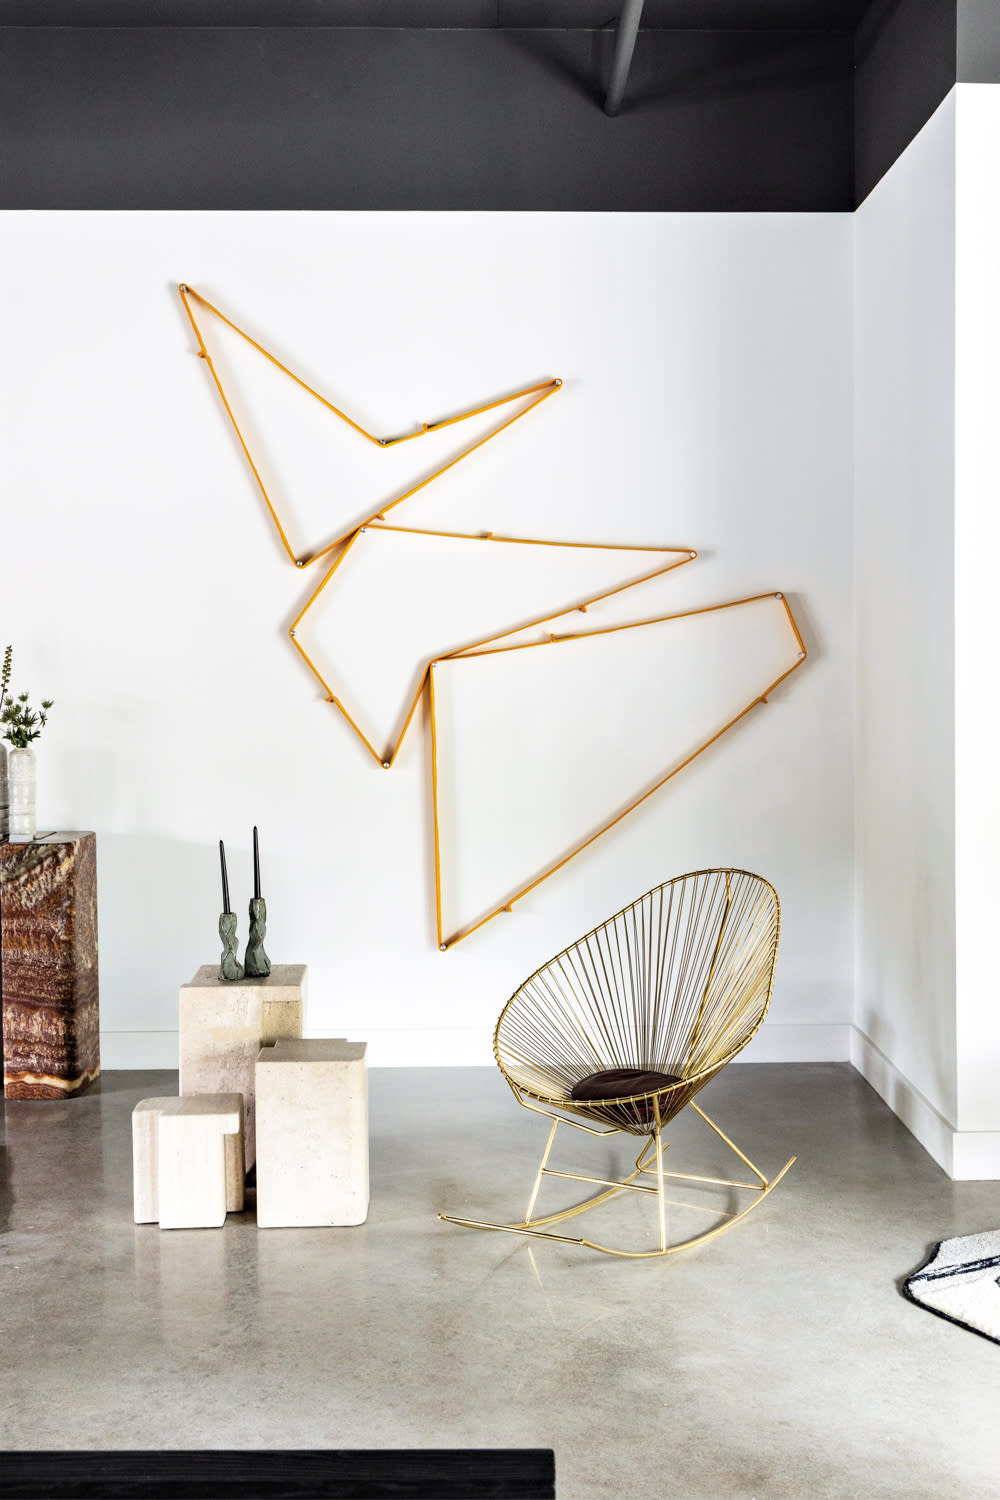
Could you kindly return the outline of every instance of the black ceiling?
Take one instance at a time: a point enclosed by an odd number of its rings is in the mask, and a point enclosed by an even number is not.
[[[432,28],[599,28],[613,23],[621,8],[621,0],[0,0],[0,25],[77,26],[374,26]],[[852,30],[869,0],[645,0],[641,25],[649,29]]]
[[[958,9],[977,3],[997,33],[996,81],[1000,81],[1000,0],[646,0],[621,111],[611,119],[604,112],[617,44],[614,23],[625,0],[0,0],[0,208],[591,211],[846,211],[867,194],[956,82]]]

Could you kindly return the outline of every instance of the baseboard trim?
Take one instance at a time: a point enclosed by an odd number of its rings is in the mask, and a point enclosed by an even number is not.
[[[857,1027],[852,1027],[851,1062],[929,1154],[954,1181],[1000,1180],[1000,1131],[959,1131],[891,1061],[871,1039]]]
[[[949,1175],[953,1175],[953,1147],[954,1127],[906,1077],[865,1033],[855,1026],[853,1030],[850,1061],[931,1156]]]

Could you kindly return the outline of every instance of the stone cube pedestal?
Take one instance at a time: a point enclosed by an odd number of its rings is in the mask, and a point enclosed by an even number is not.
[[[0,990],[2,1013],[4,1095],[8,1098],[61,1099],[84,1090],[100,1073],[96,868],[96,836],[91,832],[46,834],[29,843],[0,842]]]
[[[366,1044],[328,1039],[282,1040],[261,1049],[256,1065],[257,1151],[257,1227],[357,1226],[367,1218],[369,1198],[368,1125]]]
[[[244,1134],[245,1166],[248,1171],[256,1161],[254,1074],[256,1058],[262,1045],[283,1038],[301,1038],[307,974],[307,966],[275,964],[269,977],[230,982],[218,979],[218,965],[202,965],[190,983],[179,987],[179,1012],[180,1094],[184,1096],[239,1091],[244,1097]]]
[[[244,1172],[235,1165],[242,1162],[242,1150],[234,1151],[231,1142],[241,1140],[243,1127],[243,1099],[240,1092],[182,1098],[153,1098],[141,1101],[133,1111],[133,1163],[134,1217],[136,1224],[158,1222],[161,1229],[221,1227],[228,1211],[242,1211],[244,1200]]]

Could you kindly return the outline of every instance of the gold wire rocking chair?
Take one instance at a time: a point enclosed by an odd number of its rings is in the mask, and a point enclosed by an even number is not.
[[[550,1239],[628,1258],[647,1258],[675,1253],[725,1232],[754,1209],[789,1170],[794,1156],[769,1180],[692,1100],[749,1042],[762,1023],[770,1001],[780,928],[780,903],[772,885],[757,875],[728,868],[684,874],[654,889],[547,963],[518,989],[501,1012],[494,1036],[494,1052],[501,1072],[521,1105],[553,1120],[523,1221],[492,1223],[446,1214],[439,1217],[454,1224]],[[627,1251],[543,1229],[598,1206],[625,1189],[657,1197],[660,1248]],[[665,1171],[663,1127],[688,1104],[739,1158],[756,1180],[748,1182]],[[597,1136],[624,1133],[647,1138],[629,1175],[621,1181],[556,1170],[547,1163],[561,1123]],[[751,1203],[709,1230],[677,1244],[667,1244],[665,1183],[667,1178],[752,1192]],[[545,1176],[580,1181],[606,1189],[571,1208],[537,1218],[532,1215]],[[656,1176],[656,1187],[635,1180],[643,1175]]]

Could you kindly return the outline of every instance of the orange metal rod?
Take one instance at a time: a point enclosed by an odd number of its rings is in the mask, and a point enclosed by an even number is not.
[[[586,597],[574,604],[521,624],[508,627],[495,635],[471,642],[434,659],[444,660],[472,651],[476,648],[577,611],[585,612],[590,606],[671,571],[695,559],[698,554],[691,549],[665,548],[616,547],[590,543],[552,542],[531,538],[476,537],[466,534],[372,525],[371,533],[396,532],[463,540],[483,540],[512,545],[548,546],[607,551],[637,551],[681,554],[675,560],[634,580]],[[356,533],[293,621],[290,634],[298,649],[309,664],[326,692],[332,696],[330,686],[295,637],[297,628],[345,560],[360,535],[369,529],[363,526]],[[401,730],[394,743],[381,756],[372,749],[371,741],[358,729],[359,735],[380,765],[387,770],[394,764],[413,719],[426,682],[430,663],[430,658],[424,664],[419,684],[410,704]],[[339,700],[332,699],[357,730],[357,725]]]
[[[326,701],[331,704],[342,714],[370,754],[379,764],[383,764],[380,756],[353,718],[340,701],[333,693],[330,685],[326,683],[318,669],[303,647],[293,638],[293,643],[308,666],[326,690]]]
[[[384,532],[469,540],[491,541],[504,544],[531,545],[593,551],[685,553],[685,560],[691,560],[697,556],[696,550],[685,547],[667,547],[660,545],[651,545],[583,542],[497,535],[491,531],[483,533],[467,533],[428,528],[408,527],[396,525],[378,525],[375,529],[380,533]]]
[[[286,552],[292,562],[299,565],[284,529],[272,503],[231,406],[187,299],[187,294],[192,290],[181,283],[179,290],[183,304],[199,344],[199,355],[206,363],[245,456],[253,474]]]
[[[292,643],[323,688],[328,701],[341,713],[378,765],[384,764],[382,758],[335,693],[310,655],[297,638],[297,627],[314,601],[326,586],[360,535],[360,531],[354,534],[341,555],[329,570],[293,621],[288,633]]]
[[[193,313],[188,302],[188,297],[193,297],[229,328],[295,383],[358,433],[376,445],[385,446],[381,441],[320,394],[292,371],[192,287],[182,283],[178,288],[203,350],[205,345]]]
[[[437,659],[446,660],[467,655],[484,655],[489,653],[478,649],[510,636],[577,612],[586,613],[589,606],[615,596],[676,569],[696,559],[698,553],[689,549],[636,549],[643,550],[683,551],[684,555],[676,561],[654,570],[636,579],[588,597],[576,604],[504,631],[457,649]],[[550,644],[552,639],[575,639],[574,634],[563,637],[551,637],[549,642],[529,642],[524,645]],[[595,630],[581,634],[595,634],[603,632]],[[610,547],[606,550],[619,550]]]
[[[804,645],[783,594],[773,591],[768,592],[718,604],[698,607],[672,614],[583,631],[550,636],[548,640],[542,642],[532,641],[482,650],[469,648],[443,656],[440,660],[450,660],[460,655],[466,659],[512,651],[531,649],[635,629],[679,619],[715,612],[768,599],[781,599],[804,659],[806,654]]]
[[[530,629],[573,612],[586,612],[590,606],[663,575],[693,560],[695,553],[689,552],[677,561],[648,573],[639,578],[600,593],[592,595],[567,608],[511,628],[495,635],[459,648],[433,660],[447,660],[462,656],[466,653],[479,654],[475,648],[524,630]],[[388,768],[395,761],[416,711],[432,661],[428,660],[402,729],[384,764]]]
[[[297,385],[360,435],[380,448],[386,448],[441,429],[530,396],[537,396],[527,406],[416,485],[359,524],[365,524],[383,516],[385,511],[403,502],[494,437],[561,387],[561,379],[551,379],[525,387],[507,396],[467,409],[456,415],[423,424],[413,433],[394,438],[378,438],[329,401],[292,371],[193,288],[181,282],[179,294],[199,345],[199,356],[205,360],[287,554],[296,566],[305,567],[343,543],[355,528],[347,530],[314,554],[296,557],[245,439],[212,360],[189,300],[195,299]]]
[[[315,601],[327,586],[334,575],[358,540],[365,528],[360,526],[351,536],[343,551],[331,566],[323,577],[293,621],[289,632],[293,640],[298,625],[312,606]]]
[[[410,441],[429,432],[434,432],[496,409],[516,399],[540,392],[551,394],[563,385],[560,378],[546,380],[490,402],[463,411],[451,417],[436,420],[430,423],[423,423],[415,431],[392,438],[378,440],[380,446],[387,447]]]
[[[202,347],[206,347],[186,298],[193,297],[272,364],[330,411],[366,439],[380,447],[394,446],[494,409],[517,397],[546,388],[552,384],[561,385],[561,381],[544,381],[508,396],[464,410],[456,415],[422,424],[413,432],[390,438],[379,438],[363,427],[298,376],[224,314],[204,296],[188,285],[181,283],[179,290]]]
[[[765,701],[769,694],[806,660],[806,649],[784,595],[771,592],[629,625],[609,627],[571,637],[554,637],[553,641],[497,649],[504,650],[530,649],[560,641],[583,639],[588,635],[603,635],[626,629],[636,629],[672,620],[734,607],[768,598],[780,598],[800,649],[798,659],[763,690],[757,694],[731,719],[676,766],[569,852],[483,917],[446,939],[442,939],[439,917],[439,949],[444,952],[466,938],[504,911],[510,911],[514,903],[532,891],[621,821],[714,744],[757,706]],[[437,763],[435,755],[432,759],[434,795],[435,872],[439,909],[441,904],[439,847],[440,837],[437,805]],[[432,734],[434,727],[433,697],[432,699]],[[479,652],[474,655],[488,655],[494,652]]]
[[[393,500],[382,506],[361,522],[359,526],[367,526],[383,519],[386,513],[409,499],[536,408],[561,388],[561,382],[554,381],[541,388],[541,392],[521,410],[515,413],[474,443]],[[352,533],[346,532],[306,559],[305,564],[314,562],[341,544]],[[502,404],[518,399],[539,389],[532,387],[507,398]]]
[[[432,663],[428,670],[430,690],[431,752],[431,769],[434,839],[434,861],[436,916],[436,926],[439,950],[444,953],[448,946],[443,937],[443,930],[439,825],[438,778],[437,743],[434,676]]]

